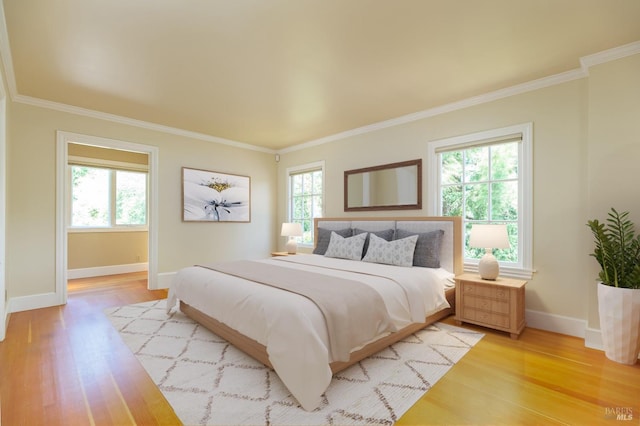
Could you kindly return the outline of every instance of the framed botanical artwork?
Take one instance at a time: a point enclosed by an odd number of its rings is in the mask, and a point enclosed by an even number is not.
[[[218,222],[250,222],[250,177],[182,167],[182,174],[183,221]]]

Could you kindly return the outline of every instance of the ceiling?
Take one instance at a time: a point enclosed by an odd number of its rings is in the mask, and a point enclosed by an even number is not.
[[[582,57],[640,40],[640,1],[632,0],[137,0],[3,0],[10,58],[8,62],[6,43],[2,53],[12,95],[53,102],[275,150],[315,140],[579,68]]]

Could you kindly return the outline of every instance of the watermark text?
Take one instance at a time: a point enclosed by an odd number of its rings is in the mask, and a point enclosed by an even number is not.
[[[633,407],[605,407],[605,419],[624,421],[632,421],[634,418]]]

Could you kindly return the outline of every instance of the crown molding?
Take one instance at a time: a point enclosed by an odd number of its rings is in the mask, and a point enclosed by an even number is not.
[[[524,93],[529,92],[583,78],[588,77],[590,67],[640,53],[640,40],[625,45],[610,49],[580,58],[581,67],[576,69],[531,81],[474,97],[399,117],[350,130],[314,140],[277,151],[282,154],[299,150],[387,128],[470,107]]]
[[[239,148],[274,154],[275,150],[222,138],[200,133],[172,127],[102,112],[60,103],[22,95],[15,95],[12,99],[13,101],[25,104],[93,118],[146,129],[215,143],[227,145]]]
[[[275,150],[214,136],[144,121],[74,106],[18,94],[12,57],[3,5],[0,2],[0,57],[4,71],[4,75],[10,98],[13,102],[21,103],[29,105],[93,118],[150,130],[204,141],[217,143],[239,148],[274,154]],[[0,93],[5,89],[1,86]]]
[[[282,154],[296,151],[319,145],[367,133],[420,120],[482,104],[555,85],[586,77],[587,73],[583,69],[579,68],[573,70],[502,89],[466,99],[384,121],[346,131],[283,149],[279,150],[278,153]]]
[[[636,41],[628,44],[590,55],[585,56],[580,59],[581,66],[588,74],[588,69],[593,66],[612,61],[636,54],[640,54],[640,41]]]

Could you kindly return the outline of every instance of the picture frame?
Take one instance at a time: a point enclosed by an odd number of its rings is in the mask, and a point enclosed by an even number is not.
[[[190,168],[182,166],[182,203],[183,207],[182,220],[186,222],[251,222],[251,208],[250,204],[251,190],[251,178],[247,176]]]

